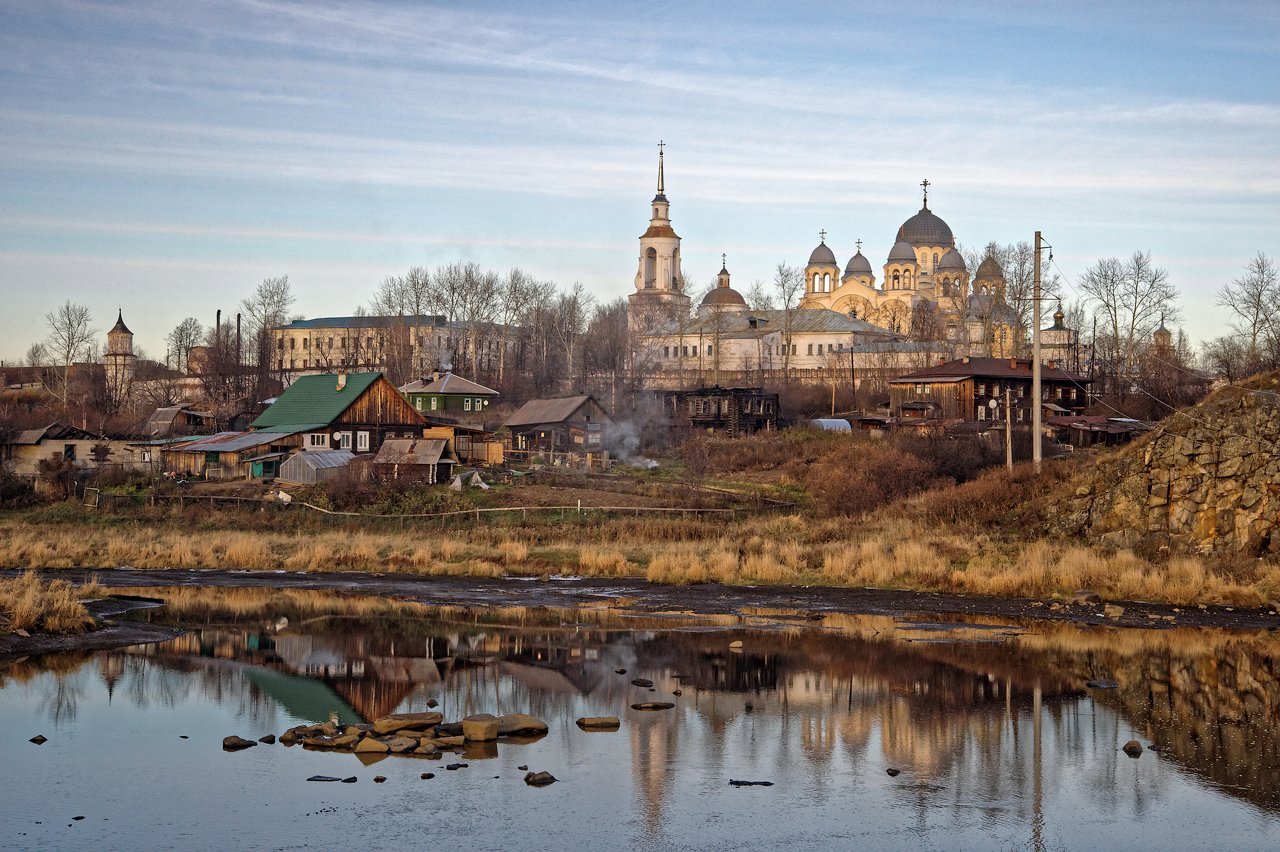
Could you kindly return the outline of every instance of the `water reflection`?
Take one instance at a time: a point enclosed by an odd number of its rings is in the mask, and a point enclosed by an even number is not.
[[[15,686],[36,684],[39,714],[56,727],[74,722],[89,686],[137,708],[212,703],[237,720],[263,728],[285,719],[319,721],[335,711],[344,722],[369,721],[392,712],[421,710],[437,700],[450,719],[474,712],[528,712],[553,724],[547,745],[561,762],[629,784],[632,817],[656,846],[674,839],[656,826],[697,822],[687,803],[691,788],[732,809],[723,787],[729,777],[786,780],[796,818],[816,827],[838,818],[852,795],[878,797],[885,810],[870,823],[940,842],[942,824],[968,838],[992,835],[1036,848],[1087,836],[1093,821],[1133,820],[1145,834],[1205,830],[1186,822],[1235,798],[1269,815],[1249,831],[1276,832],[1280,674],[1273,636],[1219,631],[1078,629],[1066,625],[933,623],[871,616],[831,616],[818,625],[776,611],[710,619],[593,609],[429,609],[405,602],[324,601],[312,593],[305,603],[277,596],[262,605],[241,600],[220,613],[210,599],[147,613],[146,618],[203,622],[178,640],[85,657],[23,662],[0,670],[0,703]],[[580,734],[571,722],[581,715],[620,715],[622,734]],[[1133,736],[1160,748],[1134,761],[1119,750]],[[672,699],[675,711],[635,711],[632,702]],[[1115,679],[1116,690],[1085,690],[1086,679]],[[634,676],[654,680],[653,691],[629,684]],[[888,767],[902,769],[900,778],[884,781]]]

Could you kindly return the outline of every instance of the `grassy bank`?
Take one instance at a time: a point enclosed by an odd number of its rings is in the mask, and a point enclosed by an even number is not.
[[[62,579],[42,580],[31,570],[13,578],[0,581],[0,626],[12,631],[22,630],[58,634],[76,634],[85,632],[94,626],[94,620],[82,602],[86,598],[102,595],[102,587],[92,584],[77,587]]]
[[[1087,587],[1110,599],[1141,599],[1179,604],[1212,603],[1258,606],[1280,598],[1280,564],[1255,560],[1227,563],[1187,555],[1164,559],[1080,543],[1018,538],[982,514],[975,494],[961,491],[966,513],[929,495],[855,521],[847,518],[814,519],[792,514],[717,523],[693,519],[585,519],[556,524],[484,526],[442,531],[430,527],[368,530],[359,527],[288,529],[266,524],[250,529],[234,518],[203,517],[198,523],[175,515],[151,517],[143,524],[91,515],[54,524],[37,522],[37,515],[10,516],[0,522],[0,566],[25,568],[108,567],[342,571],[478,576],[565,574],[643,578],[657,583],[794,584],[892,588],[1022,597],[1066,596]]]

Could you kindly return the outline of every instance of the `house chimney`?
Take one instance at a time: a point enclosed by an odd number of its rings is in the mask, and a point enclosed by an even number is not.
[[[432,376],[432,381],[438,381],[441,375],[439,371],[433,371]]]
[[[962,360],[962,361],[965,365],[970,363],[970,356],[964,356]]]
[[[1011,358],[1009,362],[1011,369],[1015,369],[1019,366],[1016,358]]]
[[[336,384],[336,391],[342,391],[345,387],[347,383],[347,376],[345,372],[338,374]]]

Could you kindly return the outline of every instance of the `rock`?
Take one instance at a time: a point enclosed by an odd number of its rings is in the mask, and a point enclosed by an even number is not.
[[[738,780],[730,779],[729,785],[737,787],[762,786],[766,787],[774,785],[774,782],[768,781],[756,781]]]
[[[335,721],[332,720],[319,726],[317,732],[326,736],[336,736],[340,733],[338,727]]]
[[[463,735],[461,723],[448,723],[446,724],[440,724],[435,727],[435,734],[437,738],[442,737],[454,737]]]
[[[616,717],[583,717],[576,720],[576,724],[581,728],[585,730],[617,730],[620,726],[620,720]]]
[[[539,772],[527,772],[524,778],[526,784],[532,786],[546,786],[556,782],[556,778],[548,772],[541,771]]]
[[[754,711],[754,706],[752,702],[746,702],[744,706],[744,712],[749,714]]]
[[[449,764],[445,767],[447,771],[455,771],[459,769],[468,767],[468,763],[453,763]]]
[[[678,689],[676,689],[672,691],[672,695],[675,696],[681,696],[682,694],[682,690]]]
[[[423,743],[413,750],[412,754],[424,755],[431,759],[439,759],[441,752],[434,745],[429,743]]]
[[[628,672],[625,668],[618,668],[620,669],[615,669],[615,674],[624,675]]]
[[[464,741],[481,742],[491,741],[497,739],[499,731],[499,723],[497,718],[491,714],[483,713],[465,717],[461,722]]]
[[[460,735],[458,736],[435,737],[431,742],[439,748],[455,748],[465,745],[465,738]]]
[[[651,680],[642,678],[631,679],[631,684],[638,687],[653,687],[655,683]]]
[[[671,709],[675,708],[675,704],[670,702],[643,702],[630,705],[632,710],[651,711],[658,711]]]
[[[34,737],[30,738],[29,742],[37,745],[41,745],[48,741],[46,737],[42,735],[37,735]]]
[[[353,751],[358,754],[367,754],[388,753],[390,750],[387,744],[375,738],[366,738],[357,743]]]
[[[1102,597],[1093,591],[1081,589],[1075,592],[1072,597],[1072,602],[1078,604],[1097,604],[1102,602]]]
[[[357,782],[357,776],[353,776],[342,779],[341,783],[345,783],[349,784]]]
[[[435,777],[434,773],[427,772],[420,775],[421,780],[429,780]]]
[[[1104,607],[1103,613],[1106,618],[1117,619],[1124,615],[1125,610],[1122,606],[1111,604],[1106,604]]]
[[[1054,602],[1056,603],[1051,604],[1049,608],[1050,611],[1059,611],[1063,608],[1060,603]]]
[[[743,640],[734,640],[729,643],[729,650],[741,650],[744,646]]]
[[[1118,684],[1114,681],[1102,679],[1097,680],[1090,680],[1086,682],[1086,687],[1093,689],[1113,689],[1118,688]]]
[[[341,780],[340,778],[332,776],[318,775],[313,775],[305,780],[312,782],[337,782]]]
[[[527,771],[528,769],[528,765],[521,765],[516,768],[520,771]]]
[[[85,819],[85,816],[81,815],[78,815],[71,818],[75,821],[80,821]]]
[[[30,638],[31,634],[27,630],[19,628],[13,631],[13,634],[18,636],[22,638]]]
[[[276,738],[274,734],[269,734],[259,738],[258,742],[265,744],[276,744]]]
[[[334,737],[316,736],[305,738],[302,742],[304,748],[332,750],[345,750],[353,748],[360,740],[360,736],[352,734]]]
[[[372,730],[379,735],[394,733],[405,730],[424,730],[435,727],[443,721],[443,714],[436,712],[425,712],[422,713],[395,714],[377,719],[373,724]]]
[[[886,773],[891,777],[896,777],[901,774],[901,770],[896,768],[887,768]]]
[[[191,738],[187,735],[179,735],[179,738],[185,740]]]
[[[1158,753],[1161,749],[1159,745],[1153,743],[1148,745],[1147,749],[1153,752],[1157,752]]]
[[[440,705],[436,699],[432,698],[425,703],[428,708],[434,708]]]
[[[385,776],[378,775],[374,777],[373,782],[379,784],[383,783],[387,780]]]
[[[408,752],[419,747],[420,743],[418,739],[407,737],[398,736],[383,740],[386,744],[390,753],[396,754],[400,754]]]
[[[512,735],[523,735],[546,734],[549,729],[547,723],[528,714],[515,713],[498,716],[498,733],[503,736]]]
[[[1125,754],[1134,759],[1140,757],[1144,750],[1142,744],[1135,740],[1130,740],[1121,747]]]
[[[223,749],[227,751],[236,751],[254,747],[258,744],[256,741],[246,739],[233,735],[224,738],[222,745]]]

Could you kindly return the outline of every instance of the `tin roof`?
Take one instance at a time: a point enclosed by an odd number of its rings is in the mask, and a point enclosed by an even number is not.
[[[195,440],[175,448],[176,452],[191,453],[214,452],[239,452],[278,441],[286,435],[278,432],[221,432],[209,437]]]
[[[333,422],[383,375],[379,372],[340,374],[318,374],[299,376],[250,426],[255,429],[292,424],[328,424]]]
[[[352,451],[341,449],[335,450],[316,450],[299,452],[290,457],[288,461],[297,464],[302,464],[313,469],[330,469],[344,466],[355,457]]]
[[[595,402],[589,394],[563,398],[530,400],[508,418],[503,425],[508,427],[515,426],[522,426],[562,422],[569,419],[578,409],[589,402]]]
[[[421,465],[437,464],[441,461],[457,461],[446,439],[416,439],[394,438],[385,440],[373,460],[375,464]]]
[[[499,396],[499,392],[462,377],[447,372],[430,382],[424,378],[408,383],[399,389],[404,393],[425,393],[479,395]]]

